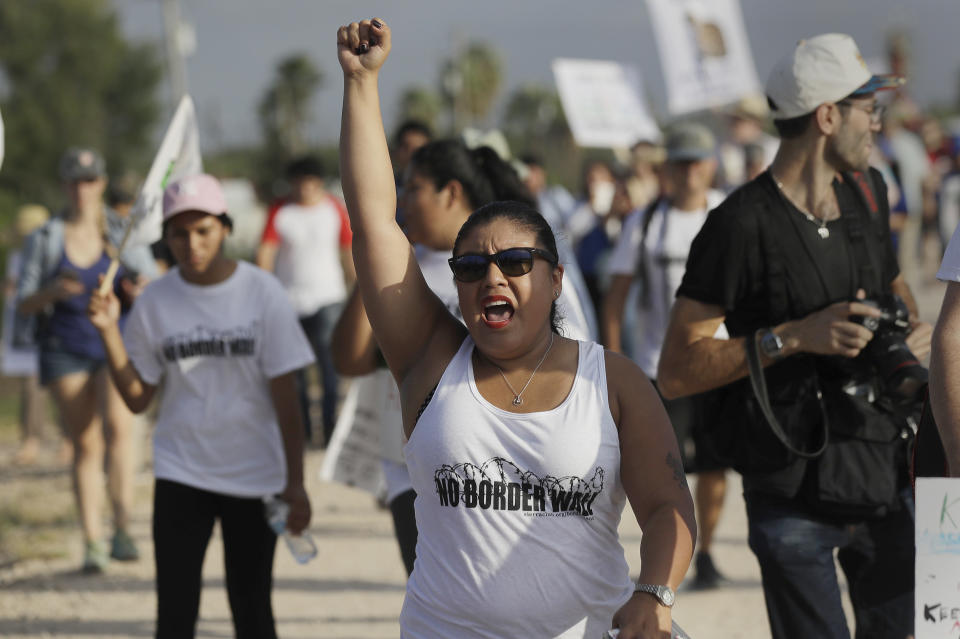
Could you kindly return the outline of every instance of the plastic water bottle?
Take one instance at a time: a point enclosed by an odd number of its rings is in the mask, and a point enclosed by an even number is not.
[[[265,496],[263,500],[265,509],[265,515],[269,526],[278,536],[282,537],[295,560],[300,564],[305,564],[318,554],[317,548],[310,534],[306,530],[298,535],[294,535],[287,529],[286,524],[290,508],[286,502],[274,496]]]

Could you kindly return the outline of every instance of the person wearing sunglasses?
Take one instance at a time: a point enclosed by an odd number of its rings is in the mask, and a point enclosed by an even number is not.
[[[673,593],[689,565],[695,533],[693,509],[675,437],[655,390],[638,367],[594,343],[570,340],[557,332],[554,310],[564,276],[551,229],[543,217],[526,203],[492,202],[473,212],[456,234],[451,264],[464,323],[457,321],[428,287],[405,235],[395,222],[395,189],[379,108],[378,75],[391,47],[390,29],[378,18],[339,28],[338,57],[344,73],[344,102],[340,149],[344,193],[355,234],[353,250],[361,296],[377,341],[400,390],[406,460],[417,497],[418,553],[400,618],[402,638],[518,636],[555,637],[597,637],[614,625],[625,639],[658,636],[670,630]],[[616,529],[627,497],[643,531],[639,584],[633,584]]]

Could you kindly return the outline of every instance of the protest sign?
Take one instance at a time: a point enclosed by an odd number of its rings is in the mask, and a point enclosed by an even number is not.
[[[639,72],[633,67],[611,61],[557,59],[551,64],[566,118],[577,144],[584,147],[628,147],[639,140],[659,141],[661,133],[646,104]]]
[[[646,0],[653,26],[668,95],[668,110],[673,116],[732,103],[742,97],[762,91],[756,72],[738,0]]]
[[[960,634],[960,478],[918,478],[916,482],[916,513],[915,616],[915,639],[956,639]]]
[[[332,439],[328,444],[325,456],[319,474],[321,480],[332,481],[355,487],[380,496],[386,488],[381,465],[382,444],[380,439],[383,420],[384,389],[384,373],[390,383],[394,382],[389,372],[384,370],[352,379],[337,420]]]

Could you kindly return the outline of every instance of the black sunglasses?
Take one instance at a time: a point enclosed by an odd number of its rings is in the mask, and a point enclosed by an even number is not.
[[[553,266],[557,266],[557,258],[547,251],[536,248],[524,247],[517,247],[503,250],[493,254],[465,254],[450,258],[448,262],[456,280],[467,283],[479,281],[486,275],[489,263],[496,263],[501,272],[505,275],[514,277],[524,275],[532,271],[534,257],[539,257],[547,261]]]

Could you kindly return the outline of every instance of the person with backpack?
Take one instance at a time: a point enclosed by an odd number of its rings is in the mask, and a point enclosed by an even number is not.
[[[633,359],[656,384],[657,365],[675,293],[681,282],[690,245],[712,209],[722,202],[724,193],[711,188],[717,167],[715,137],[706,126],[693,122],[682,122],[673,126],[665,135],[666,159],[662,169],[665,193],[643,210],[634,211],[626,220],[607,267],[612,276],[604,302],[604,346],[621,353],[624,311],[635,282],[639,283],[637,323],[633,338]],[[712,455],[705,436],[711,395],[680,398],[664,402],[683,454],[685,470],[697,473],[695,496],[699,536],[693,586],[699,589],[716,588],[723,578],[712,562],[710,547],[726,494],[726,466]]]
[[[886,192],[881,175],[867,164],[881,113],[877,92],[899,86],[900,77],[871,75],[852,37],[842,34],[826,34],[802,40],[774,66],[765,89],[782,143],[770,169],[734,192],[710,215],[693,243],[662,350],[657,378],[662,394],[672,399],[728,385],[714,427],[727,434],[733,466],[742,473],[751,547],[759,562],[769,622],[774,639],[848,639],[834,554],[845,574],[856,619],[857,637],[903,639],[914,633],[914,533],[906,457],[912,432],[903,413],[914,411],[926,372],[916,361],[928,353],[931,327],[916,320],[916,305],[900,271],[890,241]],[[728,328],[729,340],[714,337],[722,323]]]

